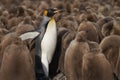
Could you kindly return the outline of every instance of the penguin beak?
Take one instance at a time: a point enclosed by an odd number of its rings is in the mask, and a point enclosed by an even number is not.
[[[55,14],[62,12],[64,10],[55,10],[54,13]]]

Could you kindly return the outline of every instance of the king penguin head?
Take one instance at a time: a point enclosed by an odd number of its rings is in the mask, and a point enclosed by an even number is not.
[[[59,10],[55,8],[49,8],[51,9],[46,9],[43,11],[43,15],[47,17],[51,17],[50,18],[54,16],[55,14],[60,12],[62,10]]]

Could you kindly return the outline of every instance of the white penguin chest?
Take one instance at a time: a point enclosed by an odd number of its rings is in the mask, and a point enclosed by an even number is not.
[[[51,61],[56,47],[57,39],[57,34],[56,23],[54,22],[49,22],[45,33],[43,38],[41,42],[41,45],[42,55],[47,55],[47,57],[50,64]]]

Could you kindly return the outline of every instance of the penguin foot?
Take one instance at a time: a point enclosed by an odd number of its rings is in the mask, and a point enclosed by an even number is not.
[[[45,76],[46,75],[42,72],[44,71],[37,71],[36,73],[36,77],[40,78],[39,77]]]
[[[42,77],[36,78],[36,80],[50,80],[49,77],[44,76]]]
[[[119,80],[115,73],[113,73],[113,80]]]

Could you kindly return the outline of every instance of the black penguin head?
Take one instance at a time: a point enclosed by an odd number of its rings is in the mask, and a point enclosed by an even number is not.
[[[54,9],[56,8],[52,9],[53,8],[49,9],[45,9],[43,13],[43,15],[48,17],[52,17],[61,10]]]

